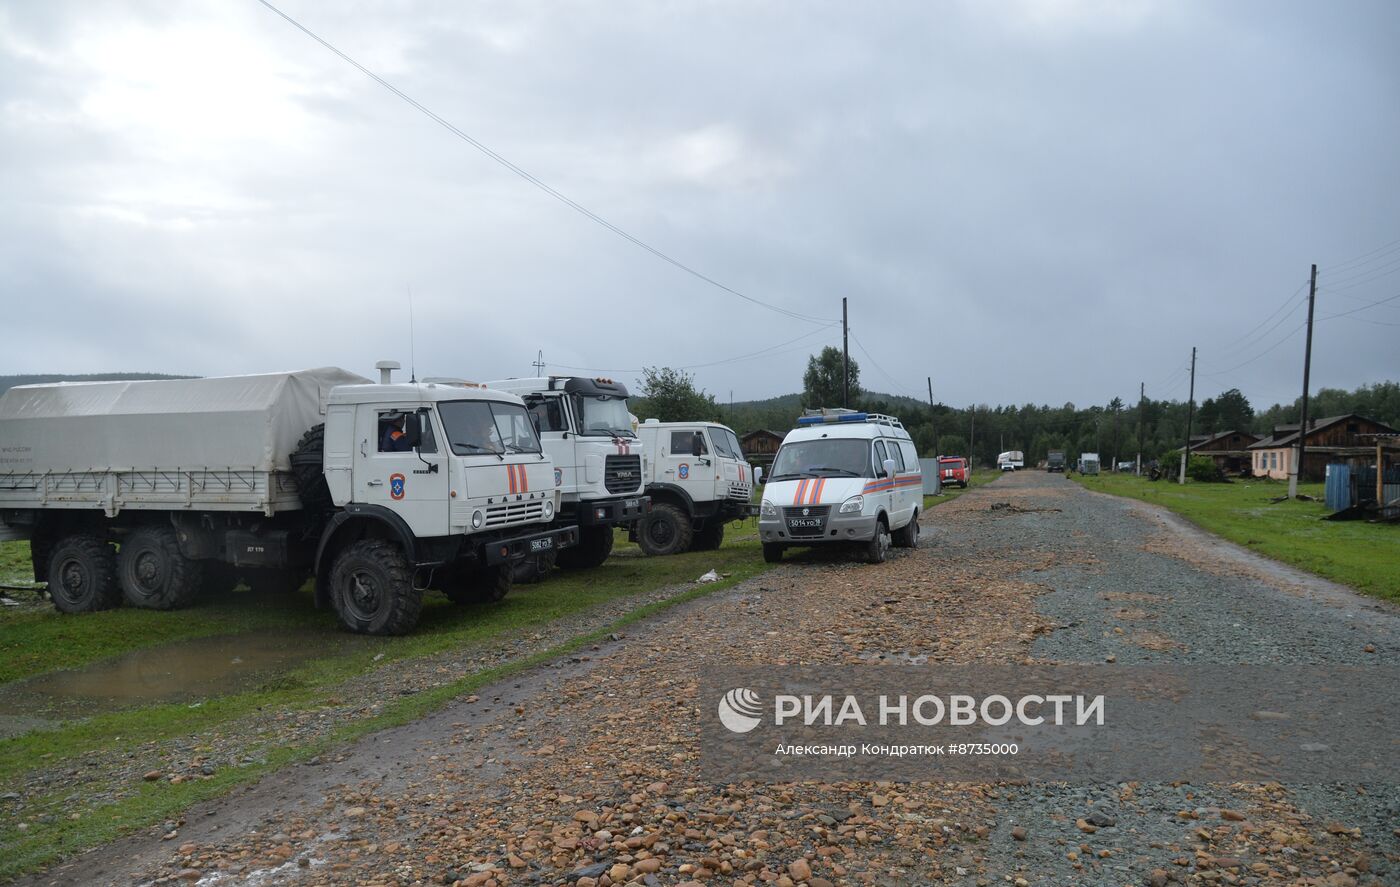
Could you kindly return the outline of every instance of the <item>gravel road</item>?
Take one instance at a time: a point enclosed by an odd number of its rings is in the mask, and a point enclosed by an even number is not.
[[[1091,493],[1059,476],[1023,471],[972,492],[925,515],[923,548],[874,567],[831,556],[801,556],[753,581],[670,610],[605,645],[490,687],[415,723],[366,737],[332,760],[289,769],[224,799],[198,806],[180,822],[83,855],[23,883],[366,884],[738,884],[1164,885],[1170,883],[1351,885],[1400,884],[1400,793],[1391,787],[1169,784],[1029,785],[830,783],[710,785],[698,777],[699,676],[708,664],[743,662],[770,666],[875,662],[1394,663],[1400,650],[1400,611],[1219,541],[1150,506]]]

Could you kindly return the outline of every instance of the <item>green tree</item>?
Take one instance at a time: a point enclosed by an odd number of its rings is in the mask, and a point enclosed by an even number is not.
[[[632,405],[642,418],[655,418],[665,422],[706,421],[718,420],[719,408],[713,396],[695,387],[693,377],[686,372],[666,367],[644,367],[640,387],[641,400]]]
[[[1238,388],[1232,388],[1219,395],[1215,400],[1217,415],[1214,431],[1219,432],[1235,430],[1246,431],[1251,428],[1254,420],[1254,411],[1248,400]]]
[[[828,345],[817,355],[811,355],[803,379],[803,407],[808,408],[837,407],[843,405],[843,383],[842,378],[843,356],[841,350]],[[858,403],[862,390],[858,384],[859,368],[855,360],[851,359],[849,363],[849,394],[851,403]]]

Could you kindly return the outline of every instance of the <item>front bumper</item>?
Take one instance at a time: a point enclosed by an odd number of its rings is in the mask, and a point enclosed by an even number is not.
[[[609,499],[581,501],[577,505],[577,510],[560,516],[565,520],[574,519],[579,526],[609,526],[631,524],[650,511],[650,496],[639,495]]]
[[[793,535],[788,529],[783,516],[766,518],[760,517],[759,526],[760,540],[765,543],[778,543],[802,545],[815,545],[825,543],[856,542],[869,542],[875,535],[878,519],[877,515],[849,514],[837,514],[833,505],[833,513],[829,515],[820,533]]]
[[[518,563],[533,555],[574,546],[578,543],[578,527],[569,525],[538,532],[503,538],[481,544],[480,557],[489,567],[504,563]]]

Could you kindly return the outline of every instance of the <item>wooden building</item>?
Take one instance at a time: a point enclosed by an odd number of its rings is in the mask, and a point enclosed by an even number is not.
[[[1374,420],[1355,414],[1347,414],[1309,421],[1305,442],[1305,454],[1300,479],[1307,481],[1323,481],[1329,463],[1347,464],[1358,468],[1372,465],[1375,459],[1377,435],[1396,433],[1396,429]],[[1300,425],[1276,425],[1272,435],[1248,446],[1254,476],[1287,479],[1296,455]]]
[[[760,465],[766,469],[770,467],[783,439],[782,435],[766,429],[757,429],[742,436],[740,440],[745,459],[750,463]]]
[[[1253,454],[1247,448],[1259,440],[1258,436],[1247,432],[1229,430],[1206,436],[1198,441],[1193,438],[1190,450],[1191,454],[1211,457],[1217,467],[1230,474],[1238,474],[1252,471],[1254,464]]]

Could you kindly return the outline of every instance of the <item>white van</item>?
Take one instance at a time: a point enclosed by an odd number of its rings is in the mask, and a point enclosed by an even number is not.
[[[795,429],[787,434],[774,460],[760,507],[759,529],[765,561],[777,563],[790,545],[859,544],[872,564],[884,561],[891,545],[914,549],[920,540],[918,519],[922,508],[922,476],[917,451],[901,421],[891,416],[840,409],[806,411]]]

